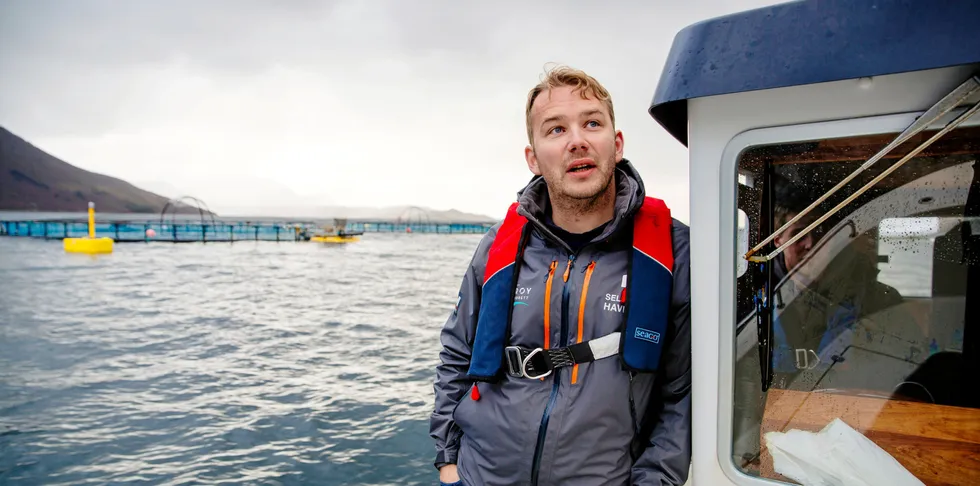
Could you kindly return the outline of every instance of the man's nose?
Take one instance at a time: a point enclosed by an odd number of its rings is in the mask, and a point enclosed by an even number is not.
[[[581,130],[577,129],[572,129],[569,133],[570,137],[569,138],[570,148],[568,149],[572,152],[583,151],[588,151],[588,145],[585,139]]]
[[[813,246],[813,239],[812,235],[808,234],[802,238],[801,237],[800,243],[805,251],[810,251]]]

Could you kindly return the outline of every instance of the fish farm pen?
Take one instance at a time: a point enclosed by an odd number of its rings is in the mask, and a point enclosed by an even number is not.
[[[320,224],[312,222],[287,222],[183,221],[127,221],[99,222],[95,224],[96,237],[109,237],[119,243],[134,242],[171,242],[175,243],[194,242],[275,241],[305,241],[310,233],[320,228]],[[470,234],[482,234],[489,230],[492,224],[486,223],[435,223],[427,222],[415,223],[393,222],[350,222],[344,227],[347,232],[380,233]],[[83,220],[20,220],[16,221],[0,221],[0,236],[12,236],[57,239],[83,237],[88,234],[88,223]]]

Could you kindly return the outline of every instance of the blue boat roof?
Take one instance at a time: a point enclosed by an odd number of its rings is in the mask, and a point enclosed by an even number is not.
[[[816,0],[786,3],[708,20],[688,26],[676,35],[649,110],[654,119],[682,144],[687,145],[687,100],[694,98],[946,67],[980,62],[980,0]]]

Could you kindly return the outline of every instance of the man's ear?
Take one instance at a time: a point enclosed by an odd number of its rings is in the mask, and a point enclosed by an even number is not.
[[[525,149],[525,156],[528,167],[531,172],[535,175],[541,175],[540,169],[538,165],[538,161],[535,154],[532,146],[528,145]]]
[[[777,246],[781,246],[781,245],[790,238],[786,237],[788,230],[787,230],[775,236],[774,240],[773,238],[773,243]]]
[[[615,159],[617,163],[623,159],[624,149],[624,139],[623,134],[621,130],[617,130],[615,136],[615,146],[616,150],[615,155]]]

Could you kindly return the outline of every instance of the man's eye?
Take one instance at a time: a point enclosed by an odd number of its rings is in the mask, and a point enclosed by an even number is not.
[[[563,132],[563,127],[557,126],[548,131],[551,134],[556,134],[561,133],[562,130]]]
[[[598,121],[593,120],[589,120],[591,121],[587,122],[587,126],[594,128],[598,127],[600,125]]]

